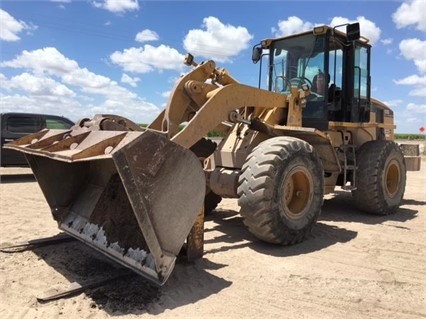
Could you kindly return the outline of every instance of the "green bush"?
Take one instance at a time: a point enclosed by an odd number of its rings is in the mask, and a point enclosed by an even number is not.
[[[226,133],[218,131],[213,130],[211,131],[207,134],[207,137],[223,137],[227,134]]]
[[[395,139],[402,140],[423,140],[425,139],[425,135],[423,134],[395,134]]]

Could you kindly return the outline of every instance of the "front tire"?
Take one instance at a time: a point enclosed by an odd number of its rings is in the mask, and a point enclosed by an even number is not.
[[[239,198],[238,202],[241,208],[240,212],[249,231],[261,240],[272,243],[285,245],[294,244],[303,240],[309,233],[320,215],[324,191],[323,169],[322,164],[313,147],[305,141],[291,137],[276,137],[266,140],[257,146],[248,157],[242,168],[242,172],[239,178],[238,194]]]
[[[357,162],[356,183],[357,189],[352,192],[355,203],[358,209],[370,213],[381,215],[387,215],[395,213],[400,206],[405,191],[406,179],[406,168],[403,154],[400,148],[395,142],[381,140],[379,141],[371,141],[364,144],[357,153]]]

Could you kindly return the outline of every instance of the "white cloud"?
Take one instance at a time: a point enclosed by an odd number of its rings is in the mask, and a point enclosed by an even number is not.
[[[391,38],[386,38],[388,39],[383,39],[379,41],[382,43],[386,48],[387,46],[386,51],[386,53],[390,55],[391,54],[392,54],[394,50],[393,49],[391,45],[393,43],[393,39]]]
[[[421,31],[426,31],[426,4],[424,0],[405,0],[397,10],[392,16],[394,22],[397,28],[403,28],[412,25],[417,29]]]
[[[165,91],[161,93],[161,96],[165,98],[169,98],[171,94],[172,91],[168,90],[170,91]]]
[[[413,38],[411,39],[407,39],[400,41],[399,48],[403,56],[408,60],[413,60],[420,73],[426,73],[426,42],[418,39]]]
[[[98,8],[101,8],[114,13],[123,13],[127,11],[132,11],[139,10],[139,5],[138,0],[105,0],[101,1],[93,1],[93,5]]]
[[[78,68],[62,76],[62,80],[66,83],[84,88],[97,89],[101,89],[113,86],[114,82],[107,77],[100,75],[95,74],[91,72],[85,68]]]
[[[391,38],[386,38],[388,39],[383,39],[380,41],[383,45],[387,46],[392,44],[393,43],[393,39]]]
[[[157,70],[157,71],[168,70],[175,70],[180,71],[183,67],[184,55],[181,54],[176,50],[167,46],[163,45],[156,47],[149,45],[145,45],[144,47],[134,48],[136,47],[129,48],[122,51],[115,51],[110,57],[112,63],[119,65],[127,72],[146,73]]]
[[[135,41],[142,42],[152,41],[156,41],[160,39],[159,38],[158,34],[154,31],[147,29],[144,30],[136,34]]]
[[[403,85],[412,86],[415,88],[409,92],[409,95],[412,96],[422,97],[426,97],[426,76],[411,75],[403,79],[398,80],[394,80],[394,83],[398,85]]]
[[[423,76],[421,77],[417,75],[412,75],[410,76],[400,80],[395,80],[394,82],[395,84],[406,85],[421,85],[426,86],[426,76]]]
[[[419,104],[409,103],[407,106],[407,111],[409,111],[411,113],[419,113],[423,114],[424,112],[426,115],[426,104]]]
[[[5,41],[11,42],[20,40],[19,33],[26,30],[31,31],[37,29],[37,26],[20,21],[17,20],[7,12],[1,9],[0,10],[0,40]]]
[[[415,29],[425,32],[426,30],[426,2],[423,0],[405,0],[392,16],[394,23],[398,29],[414,25]],[[399,49],[403,57],[409,61],[413,61],[419,73],[424,74],[426,73],[426,41],[415,38],[403,39],[399,44]],[[394,80],[394,84],[410,86],[413,88],[409,91],[409,96],[421,98],[423,102],[426,95],[426,76],[424,75],[411,75],[399,80]],[[426,104],[419,104],[411,103],[407,105],[407,111],[409,114],[416,113],[426,113]]]
[[[72,104],[73,101],[56,98],[52,96],[44,99],[37,96],[36,97],[16,94],[10,95],[6,95],[0,94],[0,96],[2,103],[2,111],[9,112],[22,112],[41,113],[45,113],[61,115],[68,117],[73,120],[77,120],[72,115],[74,111],[78,109],[79,105],[77,104]],[[64,105],[65,102],[66,108],[61,109],[61,105]]]
[[[48,48],[39,49],[32,51],[28,51],[24,50],[21,55],[13,60],[2,62],[0,64],[1,67],[21,68],[27,69],[31,69],[34,73],[39,74],[46,73],[59,76],[70,72],[78,68],[78,63],[65,57],[55,48],[51,47],[46,47]]]
[[[133,87],[136,87],[138,82],[140,81],[140,78],[138,77],[133,77],[133,78],[128,75],[124,73],[123,74],[121,78],[121,82],[126,83]]]
[[[248,48],[253,37],[246,28],[240,26],[236,27],[228,24],[226,25],[221,22],[218,18],[212,16],[203,19],[203,29],[194,29],[189,31],[185,37],[183,43],[185,50],[197,57],[204,57],[209,59],[213,59],[219,62],[230,62],[230,58],[239,55],[244,49]]]
[[[45,96],[68,97],[74,97],[76,94],[70,89],[64,85],[50,78],[44,77],[35,76],[31,74],[27,73],[22,73],[22,74],[12,77],[9,81],[5,81],[5,86],[9,89],[18,89],[22,90],[26,92],[32,96]]]
[[[0,64],[1,67],[5,67],[29,69],[35,74],[39,76],[44,75],[50,75],[60,77],[63,82],[72,85],[78,86],[85,89],[90,89],[94,90],[109,87],[114,83],[110,79],[104,76],[95,74],[84,68],[80,68],[77,62],[67,58],[60,53],[56,48],[50,47],[46,48],[31,51],[24,50],[20,56],[13,60],[2,62]]]
[[[63,9],[64,11],[65,7],[66,9],[65,4],[71,3],[72,0],[47,0],[54,3],[57,3],[58,4],[58,8]]]
[[[411,96],[422,97],[426,97],[426,86],[422,86],[424,87],[417,87],[410,91],[409,94]]]
[[[286,36],[301,32],[311,30],[314,26],[314,24],[310,22],[304,21],[298,17],[294,16],[290,16],[287,20],[280,20],[278,23],[278,29],[274,28],[272,28],[272,33],[277,37]]]
[[[122,115],[135,121],[150,122],[161,111],[153,104],[145,101],[132,92],[120,86],[114,81],[105,76],[99,75],[79,66],[77,62],[64,56],[55,48],[51,47],[32,51],[25,51],[13,60],[1,62],[0,66],[5,68],[24,69],[24,72],[9,79],[4,75],[0,74],[2,85],[0,89],[0,95],[2,102],[2,111],[23,111],[30,110],[34,112],[40,111],[67,116],[73,120],[84,117],[90,117],[98,113],[109,113]]]

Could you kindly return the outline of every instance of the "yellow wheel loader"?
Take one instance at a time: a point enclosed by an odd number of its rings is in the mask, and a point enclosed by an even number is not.
[[[237,198],[243,220],[249,231],[263,241],[285,245],[297,243],[306,238],[320,214],[324,195],[339,187],[352,192],[355,205],[365,212],[384,215],[394,213],[402,202],[406,181],[406,163],[400,147],[393,141],[395,128],[392,109],[370,97],[370,46],[367,39],[360,36],[358,24],[346,25],[346,33],[328,26],[317,27],[310,31],[281,38],[264,40],[253,48],[253,63],[260,62],[259,87],[248,86],[240,83],[212,60],[197,64],[189,53],[184,62],[194,68],[177,82],[165,109],[145,130],[128,119],[115,115],[98,115],[91,119],[82,119],[70,130],[44,130],[10,143],[5,147],[23,152],[26,156],[60,229],[159,285],[167,280],[180,253],[186,253],[188,260],[203,256],[203,210],[212,210],[222,197]],[[205,138],[212,129],[221,133],[222,140],[217,144]]]

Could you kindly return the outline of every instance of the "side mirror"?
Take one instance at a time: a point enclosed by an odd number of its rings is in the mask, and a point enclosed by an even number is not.
[[[360,26],[358,22],[357,23],[349,24],[347,25],[346,30],[346,39],[349,43],[350,42],[360,39]]]
[[[252,59],[253,63],[257,63],[261,58],[262,54],[262,48],[260,47],[254,47],[252,53]]]

